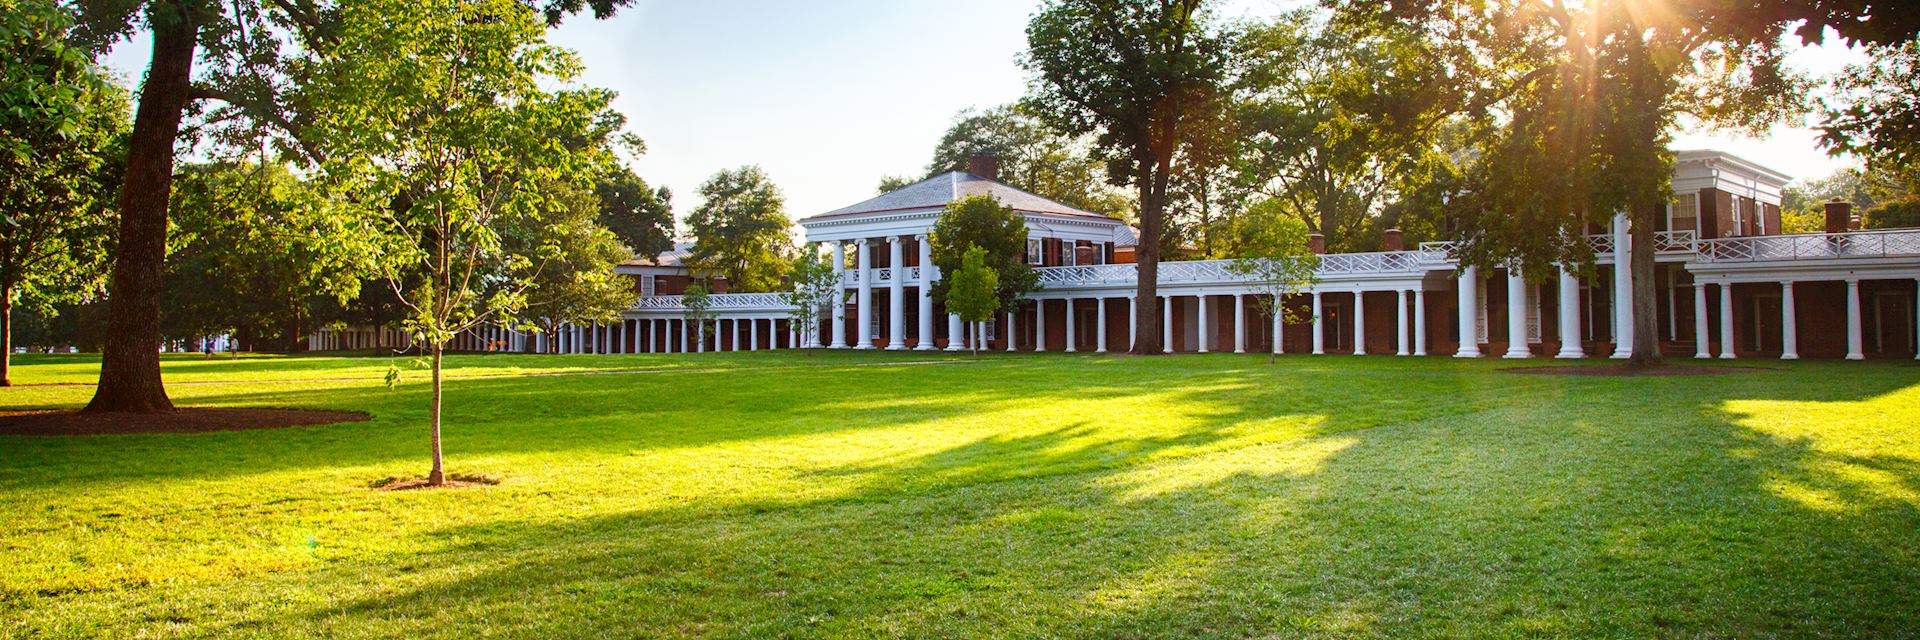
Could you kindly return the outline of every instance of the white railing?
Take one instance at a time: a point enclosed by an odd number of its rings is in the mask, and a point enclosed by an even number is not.
[[[874,275],[872,285],[877,286],[888,285],[892,283],[894,277],[895,269],[886,267],[872,268]],[[860,271],[856,269],[844,271],[843,286],[850,287],[857,287],[860,282]],[[922,268],[916,267],[904,267],[906,279],[903,283],[916,283],[921,282]]]
[[[1434,264],[1444,261],[1444,254],[1424,250],[1413,251],[1336,254],[1321,255],[1317,274],[1322,277],[1359,274],[1400,274],[1423,271]],[[1135,281],[1137,267],[1134,263],[1061,267],[1036,268],[1041,286],[1060,287],[1127,284]],[[1157,280],[1162,284],[1224,283],[1245,282],[1247,278],[1228,270],[1231,260],[1161,262]]]
[[[1835,234],[1822,233],[1725,238],[1703,240],[1696,244],[1702,262],[1739,262],[1812,259],[1868,258],[1898,256],[1920,256],[1920,230],[1912,229],[1852,232]]]
[[[1696,232],[1689,230],[1655,232],[1654,236],[1656,253],[1667,254],[1685,254],[1695,252],[1698,242]],[[1588,247],[1597,257],[1610,257],[1614,251],[1613,237],[1609,234],[1596,234],[1584,237]],[[1433,241],[1420,243],[1419,248],[1425,252],[1441,254],[1442,261],[1451,260],[1459,243],[1455,241]]]
[[[789,306],[782,293],[740,293],[738,294],[710,294],[708,311],[745,310],[762,310],[772,308],[785,308]],[[634,308],[640,310],[657,310],[682,311],[686,309],[684,305],[684,296],[678,295],[654,296],[641,298]]]

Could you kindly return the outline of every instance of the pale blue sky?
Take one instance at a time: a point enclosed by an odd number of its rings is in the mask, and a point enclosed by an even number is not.
[[[719,169],[755,163],[763,167],[787,195],[790,216],[797,219],[867,199],[883,174],[917,175],[925,166],[933,145],[959,109],[1003,104],[1023,94],[1026,77],[1014,60],[1024,48],[1024,26],[1039,0],[972,0],[965,2],[913,2],[886,0],[676,2],[641,0],[609,21],[575,17],[551,34],[551,41],[579,52],[587,68],[582,82],[620,92],[616,107],[629,117],[629,129],[648,141],[649,153],[632,164],[649,183],[671,187],[681,217],[697,204],[697,184]],[[1814,145],[1814,133],[1803,128],[1782,127],[1763,139],[1689,132],[1676,141],[1679,148],[1716,148],[1739,154],[1799,178],[1817,177],[1851,161],[1830,159]],[[129,78],[139,78],[148,45],[143,39],[117,48],[108,64]],[[1807,69],[1827,73],[1851,57],[1840,50],[1801,53],[1795,58]],[[1228,12],[1234,16],[1272,14],[1288,0],[1237,0]]]

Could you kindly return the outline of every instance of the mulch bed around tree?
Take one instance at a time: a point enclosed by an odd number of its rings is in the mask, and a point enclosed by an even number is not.
[[[1653,367],[1631,367],[1620,364],[1612,365],[1521,367],[1502,368],[1501,372],[1521,374],[1584,376],[1605,377],[1645,377],[1723,375],[1774,371],[1778,369],[1758,367],[1724,367],[1670,364]]]
[[[357,412],[279,409],[211,408],[183,408],[170,413],[121,413],[117,412],[85,413],[69,410],[0,411],[0,435],[23,435],[44,436],[155,433],[192,433],[277,428],[366,421],[371,416]]]
[[[481,474],[472,474],[450,473],[442,485],[430,485],[424,477],[390,477],[370,483],[369,488],[379,491],[396,491],[446,489],[497,485],[502,481],[497,477]]]

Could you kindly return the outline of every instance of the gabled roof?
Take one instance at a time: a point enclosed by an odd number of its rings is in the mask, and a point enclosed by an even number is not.
[[[806,218],[801,222],[885,212],[945,207],[950,202],[974,195],[991,195],[1002,204],[1020,212],[1089,217],[1121,223],[1107,216],[1075,208],[1005,184],[963,171],[950,171],[853,205]]]
[[[676,242],[672,248],[660,254],[657,258],[649,259],[644,256],[637,256],[621,262],[619,266],[642,266],[686,268],[694,246],[693,242]]]

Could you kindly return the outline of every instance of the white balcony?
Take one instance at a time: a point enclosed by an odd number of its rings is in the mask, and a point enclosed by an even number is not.
[[[1698,262],[1717,263],[1900,257],[1905,256],[1920,256],[1920,229],[1898,229],[1894,230],[1866,231],[1831,234],[1822,233],[1728,238],[1706,240],[1698,242]]]

